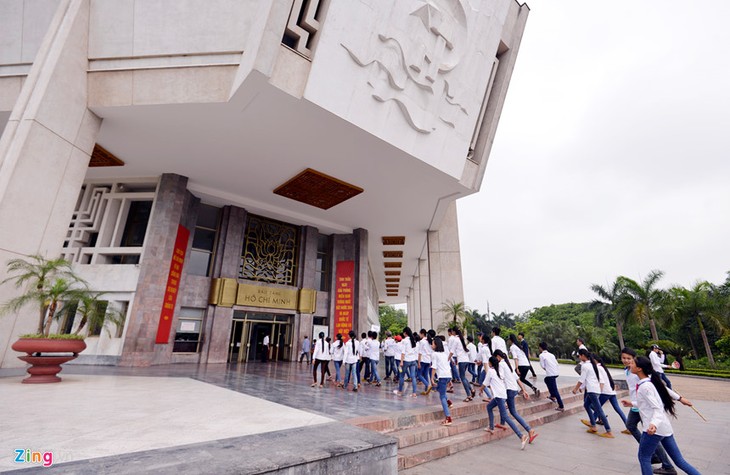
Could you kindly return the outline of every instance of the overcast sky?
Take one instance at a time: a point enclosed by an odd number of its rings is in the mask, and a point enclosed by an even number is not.
[[[529,0],[531,10],[481,191],[458,202],[460,239],[466,304],[483,312],[487,310],[519,313],[544,305],[592,300],[591,283],[606,285],[621,274],[638,280],[655,268],[665,272],[660,288],[676,284],[689,286],[699,279],[722,283],[730,265],[730,0],[681,1],[659,0],[633,1]]]

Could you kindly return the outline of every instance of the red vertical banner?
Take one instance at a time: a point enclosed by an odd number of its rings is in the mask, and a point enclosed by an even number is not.
[[[335,300],[334,323],[334,335],[341,333],[346,340],[349,331],[353,329],[353,317],[354,313],[353,309],[354,295],[354,261],[338,261],[336,265]]]
[[[180,282],[190,231],[179,224],[170,266],[158,328],[156,339],[156,344],[165,344],[169,343],[169,339]]]

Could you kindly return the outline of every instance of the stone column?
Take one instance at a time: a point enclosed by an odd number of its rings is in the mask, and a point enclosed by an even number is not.
[[[418,266],[419,280],[419,294],[418,307],[420,320],[426,329],[436,329],[438,325],[434,325],[433,312],[431,306],[430,279],[429,272],[429,264],[427,259],[419,259]]]
[[[366,229],[358,228],[353,231],[354,242],[355,278],[354,311],[355,313],[354,318],[362,332],[370,330],[371,317],[375,318],[377,324],[378,318],[368,315],[370,295],[370,286],[368,256],[368,233]],[[377,301],[374,306],[377,308]]]
[[[172,174],[162,174],[146,235],[144,249],[140,263],[140,270],[135,299],[132,305],[120,362],[120,366],[145,366],[168,363],[171,358],[174,327],[167,344],[156,344],[155,340],[164,299],[169,271],[179,224],[183,222],[187,210],[184,205],[191,203],[190,196],[186,189],[188,178]],[[192,240],[194,229],[190,229],[188,249]],[[180,299],[177,299],[175,310],[176,316],[180,307]]]
[[[217,249],[212,276],[218,278],[229,278],[238,279],[239,268],[241,261],[242,249],[247,216],[246,210],[235,206],[225,206],[223,210]],[[226,363],[228,355],[231,327],[234,310],[230,308],[217,306],[209,306],[206,317],[204,335],[204,345],[201,350],[207,363]]]
[[[442,305],[448,301],[463,302],[463,290],[461,266],[456,203],[452,202],[446,211],[438,231],[428,231],[428,244],[429,270],[431,301],[431,313],[433,319],[434,329],[444,321],[444,317],[439,310]]]
[[[311,289],[315,288],[317,251],[318,247],[319,232],[317,228],[310,226],[303,226],[301,232],[300,246],[299,275],[299,287]],[[293,323],[292,336],[293,340],[291,356],[292,360],[296,361],[301,350],[301,345],[304,335],[312,337],[313,323],[314,314],[296,314]],[[330,336],[335,337],[331,334],[334,327],[334,321],[330,314],[329,322]]]
[[[89,0],[61,0],[0,139],[0,281],[7,277],[4,264],[8,260],[34,254],[56,257],[60,254],[79,191],[84,179],[101,121],[87,106],[88,32]],[[9,346],[18,334],[34,332],[37,324],[37,310],[28,306],[19,315],[7,315],[0,319],[0,366],[23,366]],[[18,294],[12,285],[2,285],[0,289],[0,303]]]

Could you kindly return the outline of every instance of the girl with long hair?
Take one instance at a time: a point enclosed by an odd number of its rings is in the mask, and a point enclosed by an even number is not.
[[[608,382],[601,381],[599,371],[595,359],[591,358],[591,354],[585,349],[579,349],[579,357],[582,363],[590,362],[590,364],[583,364],[579,380],[572,391],[575,395],[583,387],[586,394],[584,401],[584,406],[589,417],[588,429],[587,432],[599,435],[606,438],[614,438],[609,423],[601,406],[599,399],[603,384]],[[596,427],[596,417],[603,421],[606,432],[602,434],[598,434]]]
[[[360,345],[356,338],[356,334],[353,330],[348,333],[349,339],[345,345],[343,361],[345,365],[345,374],[343,388],[347,389],[351,376],[353,380],[353,392],[358,392],[357,365],[360,360]]]
[[[446,391],[447,385],[451,378],[451,368],[448,353],[444,351],[444,346],[442,340],[438,338],[431,338],[431,347],[433,351],[431,356],[432,362],[432,373],[431,378],[434,382],[431,384],[436,384],[445,418],[441,424],[447,426],[452,424],[452,420],[449,409],[452,405],[451,401],[447,399]]]
[[[341,371],[341,367],[343,363],[344,355],[344,346],[343,337],[341,333],[336,334],[336,339],[332,346],[332,354],[334,365],[336,387],[342,387]]]
[[[431,356],[433,352],[432,345],[432,337],[425,329],[421,329],[419,333],[421,337],[418,343],[418,370],[417,374],[418,380],[424,384],[424,391],[420,393],[423,395],[427,395],[432,391],[431,376],[431,370],[432,358]]]
[[[530,439],[527,434],[523,434],[508,414],[505,404],[507,397],[507,391],[504,379],[505,375],[499,359],[497,356],[491,356],[488,361],[489,366],[483,384],[484,387],[490,386],[493,396],[486,408],[489,418],[489,426],[484,430],[493,434],[495,428],[493,411],[494,407],[498,407],[501,419],[507,423],[521,441],[521,448],[523,451]]]
[[[407,373],[412,382],[413,390],[412,397],[417,397],[417,386],[418,380],[415,373],[418,355],[417,350],[417,340],[410,327],[405,327],[403,331],[403,351],[400,358],[400,365],[401,371],[399,374],[399,384],[398,389],[392,392],[398,396],[402,396],[403,392],[404,381]]]
[[[637,358],[629,370],[640,379],[636,391],[636,403],[645,429],[641,436],[638,456],[642,475],[651,475],[653,472],[651,464],[651,458],[660,443],[677,467],[678,467],[690,475],[697,475],[701,473],[684,459],[675,441],[671,424],[668,415],[675,417],[675,403],[668,390],[658,373],[653,370],[651,361],[647,358],[642,356]],[[634,407],[633,402],[625,399],[621,403],[626,407]]]
[[[530,369],[530,364],[526,354],[523,350],[521,345],[514,334],[509,334],[510,348],[510,353],[514,359],[519,377],[522,384],[529,386],[539,398],[540,391],[526,379]]]
[[[521,389],[524,399],[529,400],[525,387],[521,384],[512,368],[506,355],[500,350],[496,350],[495,353],[500,365],[500,371],[504,374],[503,379],[505,383],[507,397],[506,402],[508,411],[513,418],[528,432],[529,440],[531,444],[538,435],[520,415],[516,409],[515,400]],[[503,417],[497,427],[501,429],[506,429]]]
[[[310,386],[315,387],[317,384],[317,368],[321,366],[321,377],[319,387],[324,388],[325,372],[328,367],[330,358],[330,343],[326,342],[324,332],[320,332],[318,336],[318,340],[315,346],[313,358],[315,362],[313,368],[313,384]]]
[[[471,385],[466,376],[467,370],[471,361],[469,350],[463,336],[462,332],[458,329],[455,328],[453,331],[458,340],[458,344],[456,346],[456,355],[458,366],[459,378],[465,390],[466,398],[463,402],[468,402],[472,401],[475,395],[475,391],[472,390]]]
[[[599,403],[603,406],[608,401],[626,426],[627,418],[620,406],[616,394],[614,381],[610,373],[603,365],[602,359],[593,353],[592,358],[596,363],[601,376],[601,380],[604,382],[599,399]],[[627,428],[621,433],[630,434]]]

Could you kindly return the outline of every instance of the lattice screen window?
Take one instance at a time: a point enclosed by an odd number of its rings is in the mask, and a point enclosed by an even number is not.
[[[294,0],[283,38],[282,43],[296,51],[307,58],[311,58],[312,54],[313,43],[321,25],[323,0]]]
[[[139,264],[153,203],[156,193],[157,183],[148,181],[140,182],[85,183],[81,189],[64,244],[63,257],[72,262],[82,264]]]
[[[298,228],[292,225],[251,215],[249,217],[243,249],[239,277],[250,280],[289,285],[296,285],[296,267],[299,237]]]

